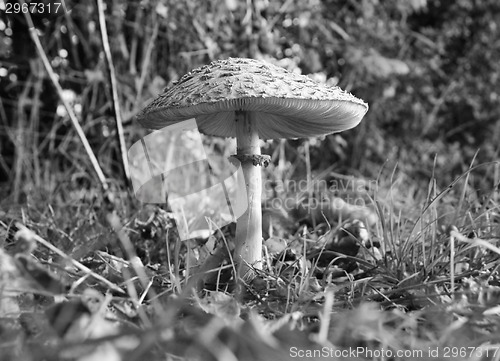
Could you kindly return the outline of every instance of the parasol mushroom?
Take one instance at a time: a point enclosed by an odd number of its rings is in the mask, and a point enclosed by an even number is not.
[[[342,131],[355,127],[361,120],[368,109],[368,104],[337,87],[327,87],[319,84],[306,76],[296,74],[274,65],[263,61],[241,58],[231,58],[217,61],[191,71],[149,104],[137,117],[138,121],[147,128],[159,129],[192,118],[196,119],[198,130],[203,134],[222,137],[236,137],[237,153],[234,157],[241,162],[247,191],[248,207],[244,214],[237,220],[235,258],[240,274],[245,275],[253,267],[261,269],[262,237],[262,221],[261,202],[262,184],[259,166],[269,163],[269,157],[261,155],[259,140],[314,137]]]

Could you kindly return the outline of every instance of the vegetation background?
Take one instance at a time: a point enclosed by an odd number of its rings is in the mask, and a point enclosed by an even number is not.
[[[457,263],[468,263],[476,278],[459,285],[456,292],[474,289],[476,306],[464,306],[468,312],[450,310],[452,303],[449,250],[450,226],[455,237],[485,242],[494,247],[500,235],[498,205],[500,132],[500,3],[496,0],[391,0],[387,1],[285,0],[171,0],[131,1],[115,0],[106,2],[105,19],[118,87],[119,103],[127,147],[148,133],[134,121],[134,115],[164,88],[195,67],[226,57],[247,57],[267,60],[330,85],[337,85],[368,102],[371,108],[358,128],[309,143],[311,167],[315,175],[332,166],[336,173],[379,182],[374,206],[381,221],[374,230],[375,238],[395,246],[382,271],[388,276],[363,294],[352,281],[349,298],[344,288],[337,289],[335,304],[343,309],[355,307],[364,318],[358,320],[346,310],[336,312],[338,327],[329,331],[328,337],[304,346],[332,345],[343,347],[390,345],[393,349],[462,345],[485,348],[499,343],[500,335],[498,313],[488,316],[488,331],[476,331],[468,322],[483,322],[483,312],[496,304],[497,297],[484,303],[479,295],[498,286],[497,253],[476,243],[474,256],[466,245],[457,250]],[[18,219],[78,261],[100,249],[117,236],[109,233],[103,193],[60,97],[69,101],[110,184],[119,217],[129,220],[142,208],[130,198],[123,173],[115,123],[115,113],[100,29],[97,3],[65,0],[60,11],[30,14],[38,36],[63,92],[57,94],[31,38],[25,14],[4,12],[11,1],[1,1],[0,26],[0,219],[5,227],[0,235],[0,246],[9,247],[12,219]],[[264,358],[290,356],[287,347],[265,344],[263,335],[245,334],[246,328],[233,329],[242,339],[226,335],[223,342],[244,343],[244,337],[269,348]],[[304,140],[288,141],[288,161],[296,166],[295,178],[305,178]],[[231,357],[257,359],[244,351],[231,349]],[[425,310],[429,303],[435,307],[416,316],[392,311]],[[57,261],[37,249],[38,259],[50,265]],[[209,346],[191,341],[183,340],[197,352]],[[269,144],[264,152],[274,155],[281,143]],[[410,286],[424,290],[411,297],[403,289]],[[150,250],[144,245],[135,250],[144,260]],[[440,296],[421,303],[415,300],[430,293]],[[291,308],[269,318],[292,317]],[[321,297],[319,310],[329,298],[321,288]],[[469,353],[456,359],[483,359]],[[232,359],[214,352],[213,359]],[[430,322],[438,314],[442,325]],[[433,241],[434,251],[422,245]],[[168,355],[177,354],[165,343]],[[362,302],[380,301],[379,307]],[[32,352],[25,359],[40,359]],[[298,306],[298,295],[289,302]],[[60,356],[57,346],[51,352]]]

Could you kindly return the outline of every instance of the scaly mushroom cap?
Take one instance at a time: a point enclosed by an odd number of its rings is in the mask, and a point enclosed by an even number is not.
[[[196,118],[199,131],[205,134],[224,137],[236,137],[235,111],[239,110],[256,112],[258,134],[261,139],[297,138],[312,137],[343,131],[355,127],[361,120],[369,106],[361,100],[337,87],[328,87],[317,83],[309,77],[292,73],[282,68],[263,61],[241,58],[231,58],[217,61],[191,71],[149,104],[137,117],[138,121],[147,128],[159,129],[190,118]]]

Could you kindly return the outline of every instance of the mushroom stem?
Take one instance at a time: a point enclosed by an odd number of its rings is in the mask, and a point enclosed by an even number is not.
[[[241,164],[246,186],[248,203],[248,207],[244,214],[237,220],[235,257],[238,268],[239,275],[245,278],[252,277],[248,264],[258,269],[262,269],[262,221],[261,198],[262,189],[261,172],[260,167],[253,164],[251,160],[246,160]],[[255,113],[244,111],[236,111],[235,115],[236,125],[237,155],[261,155],[257,125],[255,119]]]

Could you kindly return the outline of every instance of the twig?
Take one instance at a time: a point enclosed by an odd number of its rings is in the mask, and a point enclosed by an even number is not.
[[[104,10],[104,5],[102,0],[97,0],[98,13],[102,43],[108,67],[108,75],[110,80],[112,93],[113,107],[115,115],[115,120],[121,160],[122,162],[123,171],[127,185],[130,185],[130,173],[128,163],[127,151],[125,144],[119,99],[117,87],[118,87],[110,46],[107,31]]]
[[[348,33],[339,25],[335,22],[331,20],[329,20],[328,23],[331,29],[343,38],[343,40],[349,40],[350,37]]]
[[[104,190],[108,190],[108,187],[105,176],[90,145],[82,128],[71,106],[63,95],[63,90],[59,83],[58,79],[43,48],[32,20],[29,12],[25,12],[24,15],[28,25],[30,35],[42,60],[42,61],[50,79],[57,92],[60,99],[63,104],[70,119],[81,141],[90,160],[94,170]],[[25,3],[24,0],[20,0],[21,5]]]

